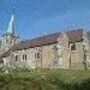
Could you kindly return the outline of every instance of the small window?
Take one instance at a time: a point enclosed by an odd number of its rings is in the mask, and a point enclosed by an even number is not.
[[[40,59],[40,53],[38,52],[39,53],[35,53],[35,59]]]
[[[53,48],[55,57],[57,57],[58,51],[58,50],[57,46],[53,46],[55,47]]]
[[[25,54],[23,54],[22,58],[23,60],[27,60],[27,55]]]
[[[71,45],[71,50],[76,50],[76,45],[74,44]]]
[[[40,59],[40,53],[37,53],[37,59]]]
[[[15,61],[18,61],[18,56],[16,54],[15,59]]]
[[[24,61],[24,54],[22,57]]]
[[[35,59],[37,59],[37,54],[35,52]]]
[[[27,55],[25,53],[25,60],[27,60]]]

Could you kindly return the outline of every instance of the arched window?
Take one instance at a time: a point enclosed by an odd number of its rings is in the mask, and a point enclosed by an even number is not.
[[[35,59],[40,59],[40,52],[36,52],[38,53],[35,53]]]
[[[27,60],[27,56],[28,55],[24,54],[22,55],[22,59],[26,61]]]
[[[37,59],[37,53],[35,53],[35,59]]]
[[[15,61],[18,61],[18,55],[15,56]]]
[[[71,44],[71,50],[76,50],[76,45],[75,44]]]
[[[27,60],[27,55],[25,53],[25,60]]]
[[[37,55],[37,59],[40,59],[40,53],[38,51]]]
[[[24,61],[24,55],[23,53],[22,58]]]
[[[58,49],[57,46],[54,46],[53,49],[55,54],[57,54]]]

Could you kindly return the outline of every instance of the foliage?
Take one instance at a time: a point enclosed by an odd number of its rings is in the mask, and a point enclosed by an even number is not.
[[[53,69],[43,69],[31,70],[23,68],[24,69],[19,68],[17,69],[13,69],[15,70],[8,69],[8,73],[6,75],[5,70],[6,69],[2,70],[1,69],[0,76],[0,90],[90,90],[90,70],[69,70]]]

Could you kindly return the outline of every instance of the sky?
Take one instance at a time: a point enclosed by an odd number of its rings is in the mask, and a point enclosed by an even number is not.
[[[8,27],[9,22],[12,14],[13,12],[13,8],[15,8],[15,31],[18,36],[22,39],[30,39],[35,37],[44,35],[60,31],[61,32],[66,31],[70,29],[76,28],[80,28],[84,27],[89,30],[90,30],[90,0],[0,0],[0,34],[5,33]]]

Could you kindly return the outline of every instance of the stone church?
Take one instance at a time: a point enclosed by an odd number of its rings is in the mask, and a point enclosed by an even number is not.
[[[47,35],[40,37],[35,38],[30,40],[29,39],[25,41],[19,41],[18,43],[18,39],[16,35],[15,36],[14,21],[14,15],[12,15],[7,31],[0,37],[0,67],[5,67],[3,66],[14,68],[18,67],[23,68],[23,67],[28,68],[63,68],[82,69],[80,68],[85,69],[90,68],[90,52],[89,47],[90,47],[88,38],[87,37],[87,32],[86,30],[82,28],[71,30],[64,32],[58,32]]]

